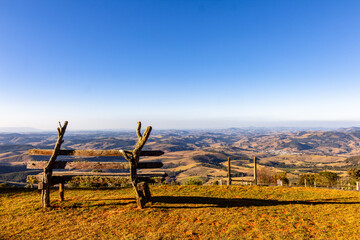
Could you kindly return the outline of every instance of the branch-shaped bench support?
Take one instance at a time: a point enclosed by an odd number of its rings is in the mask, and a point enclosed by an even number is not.
[[[54,148],[54,150],[51,156],[47,165],[44,169],[42,185],[42,206],[45,207],[49,207],[50,205],[50,194],[51,178],[53,169],[53,165],[59,153],[61,145],[64,141],[63,139],[68,123],[66,120],[63,127],[59,121],[59,127],[57,128],[58,134],[58,138]],[[62,188],[63,186],[59,187]]]
[[[138,137],[138,141],[134,149],[131,154],[127,154],[125,151],[121,150],[119,151],[122,153],[126,160],[128,160],[130,165],[130,176],[132,185],[135,191],[137,204],[139,208],[143,208],[146,203],[150,201],[151,201],[151,196],[149,188],[147,182],[140,182],[137,175],[137,170],[140,157],[142,149],[149,137],[151,132],[152,128],[151,126],[148,126],[145,131],[144,134],[141,134],[141,122],[138,122],[136,132]]]

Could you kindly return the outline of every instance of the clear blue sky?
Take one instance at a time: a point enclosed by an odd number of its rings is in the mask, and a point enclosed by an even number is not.
[[[360,121],[360,1],[302,0],[271,1],[267,0],[229,1],[152,0],[148,1],[26,1],[0,0],[0,127],[33,127],[43,129],[55,129],[58,120],[68,120],[72,129],[136,128],[136,121],[142,120],[145,125],[152,125],[157,128],[221,128],[272,123],[327,121]]]

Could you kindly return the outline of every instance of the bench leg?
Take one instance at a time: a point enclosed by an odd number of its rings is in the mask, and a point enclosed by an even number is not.
[[[146,200],[146,202],[151,202],[151,194],[150,189],[148,183],[145,182],[144,185],[144,193]]]
[[[144,188],[143,183],[133,183],[133,185],[135,192],[136,199],[138,207],[141,209],[145,206],[146,202],[146,198],[144,194]]]
[[[42,205],[44,208],[49,207],[50,207],[50,195],[49,197],[50,190],[49,186],[47,184],[43,184],[42,195]]]
[[[141,182],[137,184],[137,196],[139,196],[139,200],[138,203],[140,203],[142,209],[147,202],[151,202],[151,194],[149,186],[147,182]]]
[[[63,200],[64,202],[64,183],[60,183],[59,186],[59,195],[61,203]]]
[[[42,186],[42,205],[44,208],[49,207],[50,207],[50,180],[52,172],[47,170],[48,171],[44,171]]]

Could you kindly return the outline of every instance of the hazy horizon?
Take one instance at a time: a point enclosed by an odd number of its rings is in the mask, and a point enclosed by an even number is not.
[[[150,123],[154,130],[218,130],[235,128],[244,129],[253,129],[257,128],[272,129],[279,129],[283,128],[287,129],[301,129],[330,130],[334,130],[343,128],[360,127],[360,122],[328,121],[314,121],[292,122],[258,122],[246,123],[244,122],[232,125],[219,124],[224,127],[219,127],[218,124],[202,124],[202,126],[194,127],[186,127],[186,123],[187,122],[183,123],[183,127],[178,127],[174,126],[162,127],[156,120],[155,125]],[[37,128],[24,126],[20,127],[0,127],[0,133],[4,133],[37,132],[55,132],[58,125],[54,124],[53,128]],[[134,122],[134,126],[130,127],[106,128],[73,128],[69,122],[68,131],[131,131],[136,129],[136,122]],[[147,125],[142,124],[144,129]]]
[[[360,111],[356,110],[360,101],[358,90],[360,86],[360,28],[359,1],[262,1],[182,1],[82,1],[29,1],[0,1],[0,30],[3,36],[0,40],[0,127],[30,127],[49,130],[56,128],[58,120],[69,120],[71,129],[134,129],[138,120],[157,129],[228,128],[246,126],[272,126],[276,123],[316,127],[337,126],[360,122]]]

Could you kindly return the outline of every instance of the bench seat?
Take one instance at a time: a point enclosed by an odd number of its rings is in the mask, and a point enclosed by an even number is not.
[[[130,182],[130,178],[129,173],[120,173],[92,172],[62,171],[52,173],[51,180],[51,185],[53,186],[61,183],[65,183],[79,177],[100,177],[121,178]],[[165,181],[165,179],[168,175],[164,172],[154,172],[150,174],[138,174],[139,181],[149,183],[160,183]],[[28,182],[38,183],[38,189],[42,189],[43,172],[36,175],[28,175]]]

